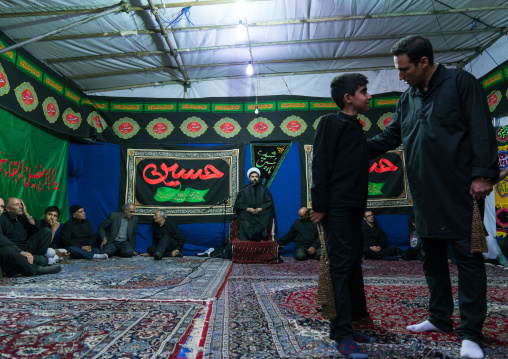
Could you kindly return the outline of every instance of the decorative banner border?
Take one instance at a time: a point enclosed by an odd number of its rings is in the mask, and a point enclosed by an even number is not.
[[[65,125],[74,130],[77,130],[81,124],[82,121],[81,114],[73,111],[71,108],[67,108],[62,115],[62,118]]]
[[[107,124],[103,118],[96,111],[92,111],[87,118],[87,122],[88,122],[90,126],[94,127],[97,131],[98,133],[102,133],[107,127]]]
[[[206,132],[208,128],[208,126],[203,120],[198,117],[194,116],[192,116],[186,120],[181,124],[180,128],[183,133],[189,137],[194,138],[196,138],[200,136]]]
[[[56,100],[52,97],[49,97],[44,100],[42,107],[44,115],[48,122],[53,123],[57,121],[60,114],[60,112],[58,104]]]
[[[173,131],[175,127],[170,121],[165,118],[160,117],[151,121],[146,127],[147,132],[153,137],[157,139],[161,139],[165,138],[170,135]]]
[[[214,150],[207,147],[189,147],[193,150],[134,149],[126,147],[125,151],[127,156],[126,161],[125,203],[131,202],[136,204],[136,214],[140,216],[148,216],[146,223],[151,222],[151,218],[159,208],[167,210],[168,217],[172,217],[177,223],[194,222],[209,222],[214,221],[226,215],[229,222],[234,218],[234,212],[233,208],[235,203],[236,195],[240,189],[240,180],[244,180],[243,166],[244,144]],[[227,189],[228,197],[225,205],[222,203],[211,203],[192,202],[172,203],[169,207],[166,202],[162,202],[152,205],[142,205],[136,198],[136,177],[137,167],[140,162],[147,159],[154,160],[168,159],[175,160],[221,160],[225,162],[229,165],[228,181],[229,185]]]
[[[307,125],[305,121],[301,118],[297,116],[293,115],[288,117],[284,120],[280,126],[281,130],[287,135],[293,137],[297,137],[304,133],[307,128]]]
[[[227,138],[231,138],[235,136],[240,132],[241,128],[240,124],[238,122],[231,118],[225,117],[218,121],[214,126],[214,130],[222,137]]]
[[[15,89],[15,94],[19,104],[25,112],[30,112],[34,110],[38,106],[39,102],[36,92],[32,85],[28,82],[24,82]]]
[[[0,63],[0,96],[2,96],[6,94],[10,91],[10,86],[7,75],[4,69]]]
[[[502,99],[502,94],[499,90],[495,90],[490,93],[487,98],[488,100],[488,105],[491,112],[495,111],[495,110],[501,101]]]
[[[140,128],[139,124],[131,118],[125,117],[115,122],[112,127],[115,134],[119,137],[124,139],[128,139],[134,137],[138,132]]]
[[[255,137],[258,138],[264,138],[270,135],[273,131],[275,127],[274,126],[272,122],[266,118],[262,117],[258,117],[250,122],[247,128],[250,134]]]
[[[367,202],[367,208],[407,207],[413,205],[412,197],[407,179],[406,169],[404,164],[404,184],[405,190],[402,197],[396,198],[389,198],[369,200]],[[303,146],[305,157],[305,163],[306,193],[305,197],[306,199],[306,207],[312,208],[311,188],[312,186],[312,167],[313,145],[305,145]],[[402,161],[405,165],[405,157],[402,145],[393,151],[389,151],[386,153],[395,153],[401,156]]]
[[[362,128],[364,132],[367,132],[371,127],[372,126],[372,122],[365,116],[361,114],[358,114],[358,119],[362,125]]]
[[[387,126],[391,121],[392,118],[394,114],[393,112],[388,112],[381,116],[377,122],[378,127],[383,131],[385,130]],[[387,123],[386,121],[389,119],[389,120]]]

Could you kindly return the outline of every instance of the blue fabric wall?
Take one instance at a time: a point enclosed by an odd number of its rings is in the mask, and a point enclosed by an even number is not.
[[[82,205],[96,233],[99,224],[107,217],[109,212],[118,211],[119,178],[120,170],[120,145],[98,142],[96,144],[88,145],[71,143],[69,147],[68,178],[68,189],[69,205],[77,204]],[[275,203],[276,217],[276,236],[280,237],[288,231],[296,218],[300,206],[300,166],[298,146],[294,143],[279,170],[270,188]],[[223,223],[208,223],[204,224],[182,224],[178,225],[186,240],[183,255],[193,255],[211,247],[218,248],[222,245],[224,236],[223,231]],[[386,232],[390,246],[408,246],[408,238],[407,215],[376,216],[377,222]],[[138,233],[136,250],[141,253],[152,243],[152,225],[142,223],[138,228]],[[295,243],[291,242],[280,253],[285,256],[293,255]],[[245,168],[250,168],[250,145],[246,151]],[[229,233],[228,223],[226,224],[226,237]]]

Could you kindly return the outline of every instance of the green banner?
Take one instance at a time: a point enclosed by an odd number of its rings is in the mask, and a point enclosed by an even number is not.
[[[68,142],[65,137],[56,137],[20,119],[4,110],[0,109],[0,156],[0,195],[4,200],[13,197],[22,199],[26,206],[28,213],[36,219],[43,218],[45,208],[52,205],[60,207],[62,214],[58,221],[63,222],[68,219],[67,176]]]

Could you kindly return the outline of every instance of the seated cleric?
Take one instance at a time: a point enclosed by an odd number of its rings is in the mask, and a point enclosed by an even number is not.
[[[279,246],[283,246],[293,239],[295,239],[295,247],[294,258],[297,260],[316,259],[320,259],[321,251],[321,245],[316,225],[310,219],[310,209],[303,207],[298,211],[299,219],[295,220],[288,233],[281,237],[277,242]]]
[[[268,237],[269,231],[272,225],[274,214],[274,205],[272,196],[270,192],[264,185],[259,182],[260,172],[258,168],[252,167],[247,172],[249,183],[238,194],[234,207],[235,211],[238,215],[239,235],[239,240],[259,241]]]

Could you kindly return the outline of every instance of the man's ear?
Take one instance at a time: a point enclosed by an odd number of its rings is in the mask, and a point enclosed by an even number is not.
[[[346,105],[351,103],[351,95],[347,93],[346,92],[343,99],[344,101],[344,106],[346,106]]]
[[[419,63],[421,64],[422,68],[425,68],[429,66],[429,61],[428,57],[424,56],[420,59]]]

